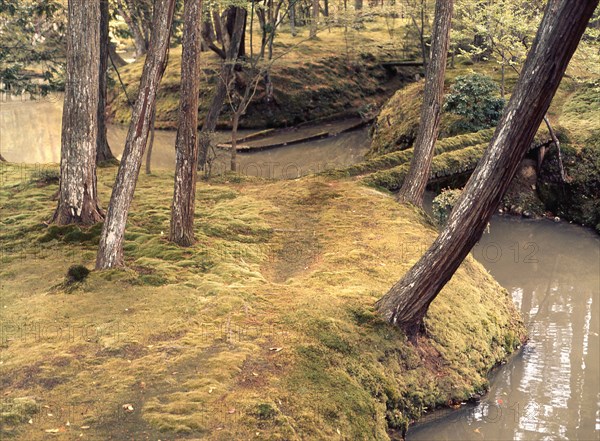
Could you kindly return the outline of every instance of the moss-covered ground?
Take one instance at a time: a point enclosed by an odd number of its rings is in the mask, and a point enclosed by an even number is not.
[[[511,354],[525,333],[508,293],[470,256],[432,305],[426,319],[428,334],[412,347],[401,332],[382,322],[374,313],[373,304],[417,260],[436,235],[436,230],[422,212],[397,204],[391,196],[355,182],[321,176],[275,182],[228,176],[199,184],[197,191],[196,245],[185,250],[166,242],[173,177],[168,172],[141,176],[129,218],[125,247],[127,270],[89,273],[77,268],[66,274],[74,264],[93,269],[99,226],[88,228],[46,226],[56,202],[57,184],[26,167],[2,164],[0,193],[1,223],[2,334],[0,364],[3,406],[1,416],[2,438],[36,440],[46,439],[157,440],[308,439],[385,440],[436,407],[461,402],[486,388],[488,370]],[[99,194],[102,206],[106,206],[116,169],[99,169]]]

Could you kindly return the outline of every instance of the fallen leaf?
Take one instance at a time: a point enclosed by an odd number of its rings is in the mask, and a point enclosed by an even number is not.
[[[284,349],[281,347],[273,347],[268,349],[271,351],[278,352],[279,352]]]
[[[473,432],[477,433],[481,433],[479,429],[481,428],[477,428],[473,430],[475,431]]]
[[[50,433],[55,434],[53,433],[58,433],[61,431],[58,429],[46,429],[45,431],[46,433]]]
[[[227,413],[232,414],[236,412],[236,410],[237,409],[233,408],[227,411],[229,412]]]
[[[81,429],[86,430],[90,428],[90,426],[81,426]]]

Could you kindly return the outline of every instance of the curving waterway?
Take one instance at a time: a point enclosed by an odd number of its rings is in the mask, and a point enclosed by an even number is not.
[[[472,253],[511,294],[526,323],[530,339],[523,349],[492,374],[490,391],[477,405],[464,407],[458,410],[435,413],[408,431],[407,441],[428,440],[600,440],[600,377],[599,373],[600,271],[600,238],[592,231],[564,222],[534,221],[505,217],[495,217],[491,223],[489,233],[485,233]]]
[[[494,217],[491,227],[473,251],[474,255],[511,294],[527,325],[531,341],[505,365],[496,370],[490,379],[490,392],[476,405],[468,405],[454,411],[436,412],[408,431],[408,440],[600,440],[600,365],[599,361],[600,281],[600,238],[589,230],[563,222],[533,221],[504,217]],[[53,94],[48,99],[37,101],[6,100],[0,103],[0,153],[11,162],[34,164],[59,163],[62,98]],[[274,178],[293,178],[328,168],[344,166],[361,160],[368,147],[367,130],[359,130],[332,138],[264,151],[238,154],[241,173]],[[174,169],[174,132],[157,131],[151,165],[157,169]],[[124,143],[126,127],[109,126],[109,141],[114,153],[120,157]],[[222,151],[215,166],[216,171],[228,168],[227,152]],[[227,133],[220,133],[219,138],[226,141]]]
[[[59,163],[60,157],[62,107],[62,95],[52,94],[47,97],[37,100],[14,98],[0,98],[0,152],[7,161],[19,163],[38,164]],[[238,153],[239,173],[246,175],[280,179],[292,179],[305,175],[355,163],[361,160],[368,147],[368,134],[366,129],[361,129],[330,138],[268,150]],[[151,161],[152,169],[175,169],[175,131],[156,131]],[[107,137],[113,153],[119,160],[122,154],[128,127],[109,124]],[[217,156],[213,166],[213,173],[217,173],[230,169],[229,153],[225,150],[217,149]],[[228,132],[216,133],[216,141],[221,142],[228,140]],[[249,131],[240,131],[241,137]]]

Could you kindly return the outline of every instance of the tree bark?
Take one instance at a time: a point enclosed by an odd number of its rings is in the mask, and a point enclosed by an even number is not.
[[[65,93],[62,122],[61,151],[61,173],[58,205],[53,217],[52,221],[60,225],[75,223],[90,225],[102,220],[102,213],[97,200],[96,161],[96,151],[98,132],[99,75],[100,45],[100,2],[89,2],[85,0],[68,0],[67,61]]]
[[[100,0],[100,55],[99,78],[98,126],[98,131],[96,157],[96,162],[99,163],[109,161],[113,161],[116,159],[112,153],[107,138],[106,113],[108,69],[110,39],[109,38],[109,4],[108,0]]]
[[[228,84],[231,79],[236,61],[239,55],[239,50],[243,33],[243,28],[246,22],[245,13],[245,9],[239,8],[245,14],[236,14],[236,19],[231,36],[226,47],[226,58],[222,63],[219,76],[213,97],[202,127],[202,133],[199,140],[200,142],[198,168],[205,169],[208,158],[208,153],[210,146],[210,134],[215,130],[221,110],[227,96],[227,92]]]
[[[123,245],[125,229],[128,213],[135,189],[141,166],[143,154],[146,146],[152,114],[159,85],[166,67],[175,0],[156,0],[153,17],[151,42],[144,66],[137,99],[132,112],[132,116],[124,150],[114,186],[104,225],[102,230],[96,264],[96,269],[106,269],[124,265],[123,254]]]
[[[146,158],[146,164],[145,171],[147,175],[151,174],[151,166],[152,156],[154,141],[155,133],[156,111],[156,106],[153,107],[152,112],[150,127],[149,132],[150,133],[147,147]]]
[[[184,0],[184,21],[180,95],[179,118],[179,124],[176,141],[176,162],[174,192],[171,214],[170,231],[169,239],[182,246],[191,246],[194,242],[194,220],[198,154],[198,114],[200,79],[200,63],[201,41],[200,29],[202,18],[202,0]]]
[[[410,165],[409,171],[398,194],[398,201],[403,202],[409,202],[422,207],[424,193],[429,177],[429,172],[434,153],[435,143],[439,133],[439,126],[443,101],[444,83],[449,45],[451,24],[453,8],[453,0],[437,0],[436,4],[431,53],[431,59],[427,66],[424,93],[418,134],[414,147],[414,152]]]
[[[413,341],[422,327],[424,317],[430,304],[449,280],[480,237],[501,200],[534,138],[588,22],[599,0],[551,0],[548,4],[534,43],[528,55],[520,78],[487,150],[470,178],[449,218],[447,225],[433,244],[424,255],[387,294],[377,302],[376,308],[387,321],[402,328]]]
[[[296,28],[296,0],[290,0],[289,11],[290,31],[292,36],[294,37],[297,35]]]
[[[314,39],[317,35],[318,20],[319,14],[319,0],[312,0],[312,13],[310,30],[309,37]]]

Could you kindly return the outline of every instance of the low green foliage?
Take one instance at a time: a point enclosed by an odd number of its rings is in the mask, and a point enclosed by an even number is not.
[[[460,189],[446,189],[433,199],[432,210],[434,219],[441,228],[445,225],[456,203],[462,192]]]
[[[457,77],[451,88],[450,93],[445,97],[444,110],[462,117],[453,123],[453,128],[455,132],[462,133],[466,133],[480,130],[495,126],[500,118],[505,103],[504,99],[497,96],[499,87],[490,77],[476,73]]]

